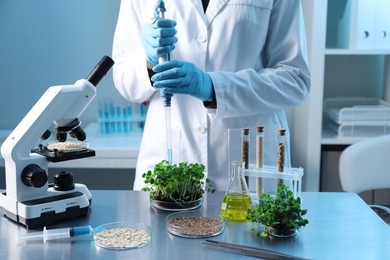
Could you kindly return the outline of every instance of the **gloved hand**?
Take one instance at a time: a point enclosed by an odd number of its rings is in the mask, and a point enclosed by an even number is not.
[[[196,66],[193,63],[175,60],[172,60],[155,66],[153,70],[156,74],[150,79],[154,82],[153,86],[156,88],[164,88],[164,93],[179,94],[188,94],[197,98],[203,101],[211,101],[214,95],[214,91],[211,77]]]
[[[142,40],[143,44],[146,54],[148,62],[154,65],[158,64],[158,57],[165,55],[171,52],[175,47],[175,43],[177,42],[176,34],[176,29],[173,27],[176,26],[176,22],[172,20],[156,18],[152,22],[148,22],[143,25],[142,30]]]

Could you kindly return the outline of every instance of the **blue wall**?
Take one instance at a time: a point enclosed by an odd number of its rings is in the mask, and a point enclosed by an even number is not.
[[[105,55],[111,56],[112,41],[119,9],[120,0],[0,0],[0,129],[13,129],[46,90],[49,86],[71,84],[81,78],[85,78],[90,72],[98,61]],[[107,76],[98,86],[98,96],[120,96],[115,90],[111,71]],[[97,115],[96,98],[93,103],[85,112],[83,116],[85,121],[94,120]]]

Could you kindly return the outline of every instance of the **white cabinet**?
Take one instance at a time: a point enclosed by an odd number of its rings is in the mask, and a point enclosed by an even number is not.
[[[312,89],[308,99],[304,104],[294,110],[292,124],[292,165],[304,167],[305,171],[303,182],[303,191],[319,191],[321,176],[321,157],[322,151],[336,150],[340,151],[340,147],[349,145],[360,140],[359,138],[339,138],[325,127],[323,123],[323,103],[325,98],[342,97],[359,97],[376,98],[390,101],[390,68],[389,63],[390,47],[379,49],[368,48],[364,49],[355,49],[340,47],[339,34],[339,21],[342,17],[348,2],[344,0],[302,0],[302,4],[304,13],[309,54],[309,63],[312,75]],[[347,0],[350,1],[361,1],[359,0]]]

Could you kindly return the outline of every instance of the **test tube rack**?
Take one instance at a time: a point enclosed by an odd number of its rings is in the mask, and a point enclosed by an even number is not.
[[[119,99],[105,98],[107,99],[99,99],[98,104],[98,116],[99,134],[104,135],[117,136],[133,134],[142,134],[143,130],[148,106],[145,104],[139,104],[133,103]]]
[[[277,183],[278,179],[284,180],[283,182],[293,193],[295,198],[300,197],[301,195],[302,177],[304,173],[303,168],[284,167],[284,172],[279,172],[276,166],[264,165],[261,169],[257,169],[255,164],[250,164],[248,168],[244,170],[245,176],[249,177],[249,182],[256,182],[256,177],[261,177],[263,185],[262,186],[262,193],[276,194],[277,187]],[[252,195],[253,198],[256,195]]]

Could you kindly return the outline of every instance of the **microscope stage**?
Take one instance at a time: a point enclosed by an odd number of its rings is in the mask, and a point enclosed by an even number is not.
[[[92,157],[96,155],[95,151],[90,149],[86,149],[81,151],[71,152],[62,152],[58,151],[56,152],[49,150],[45,147],[41,149],[40,148],[34,149],[31,150],[32,153],[36,153],[42,155],[46,157],[47,161],[54,162],[58,162],[76,159],[84,158],[88,157]]]

